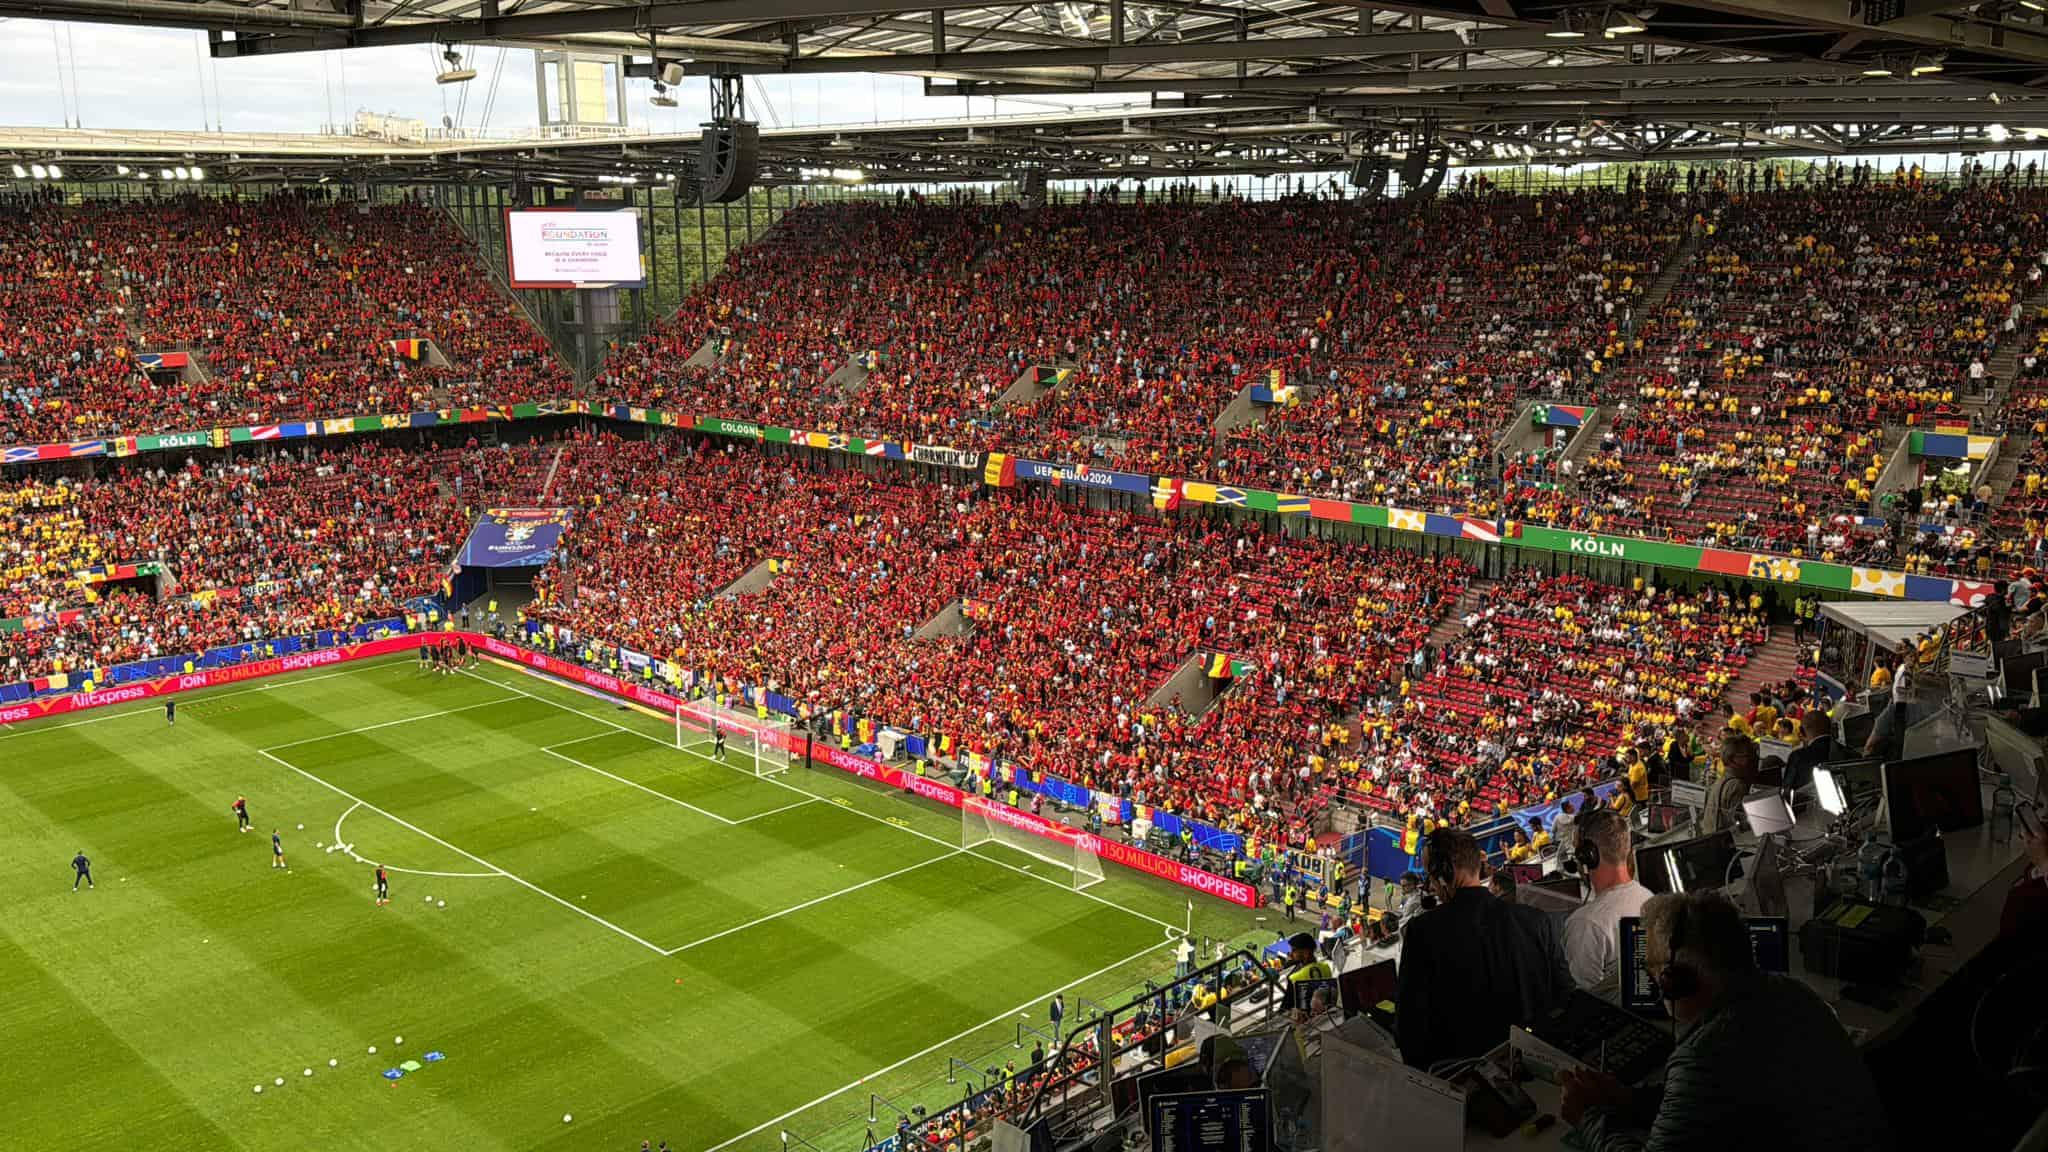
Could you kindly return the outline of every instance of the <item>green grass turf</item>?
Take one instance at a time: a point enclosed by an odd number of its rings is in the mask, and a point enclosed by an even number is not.
[[[625,1149],[653,1137],[684,1151],[776,1148],[785,1129],[830,1152],[857,1147],[873,1091],[904,1104],[957,1099],[943,1081],[949,1056],[979,1067],[1014,1057],[1019,1011],[1040,1027],[1051,991],[1110,1003],[1172,966],[1163,925],[1185,922],[1184,890],[1115,867],[1084,895],[1066,889],[1060,868],[997,845],[959,853],[960,814],[826,768],[794,768],[774,784],[669,746],[662,722],[498,665],[457,677],[423,672],[406,656],[182,698],[175,728],[153,706],[119,709],[0,729],[0,883],[11,898],[0,919],[0,1031],[8,1039],[0,1073],[6,1147]],[[1195,933],[1238,938],[1255,925],[1250,913],[1197,897]],[[394,867],[392,904],[373,905],[369,865],[320,848],[337,831],[358,856]],[[449,1057],[391,1085],[378,1072],[433,1048]],[[92,857],[98,890],[70,892],[69,858],[81,849]],[[228,805],[247,794],[256,830],[238,835]],[[268,867],[271,829],[281,828],[291,868]]]

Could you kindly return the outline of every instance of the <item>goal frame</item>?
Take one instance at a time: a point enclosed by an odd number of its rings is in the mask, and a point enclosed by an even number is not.
[[[716,759],[717,732],[725,734],[725,755],[722,762],[763,778],[786,774],[794,757],[788,746],[794,730],[787,720],[772,714],[768,720],[703,701],[678,701],[673,715],[674,747],[680,751],[689,751],[707,759]]]
[[[962,793],[962,828],[960,845],[963,851],[970,851],[985,844],[997,844],[1059,868],[1066,873],[1068,885],[1075,891],[1084,891],[1105,879],[1100,856],[1089,847],[1093,838],[1078,833],[1069,839],[1042,836],[1022,826],[1023,820],[1004,819],[1014,811],[1004,805],[972,793]]]

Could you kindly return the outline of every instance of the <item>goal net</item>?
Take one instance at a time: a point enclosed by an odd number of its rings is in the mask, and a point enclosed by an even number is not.
[[[707,700],[680,704],[675,719],[675,747],[750,771],[758,776],[771,776],[787,772],[790,766],[791,727],[787,718],[771,712],[766,720],[756,713],[720,706]]]
[[[1055,866],[1077,891],[1090,887],[1105,877],[1097,854],[1085,846],[1085,839],[1077,837],[1072,844],[1041,837],[1003,820],[1009,809],[981,797],[969,794],[962,797],[962,848],[967,849],[990,843],[995,843]]]

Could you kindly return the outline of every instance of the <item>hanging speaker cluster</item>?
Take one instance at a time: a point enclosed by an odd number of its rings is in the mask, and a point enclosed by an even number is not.
[[[745,199],[755,181],[759,160],[759,130],[757,124],[744,121],[721,121],[705,125],[700,148],[699,171],[703,203],[728,203]]]

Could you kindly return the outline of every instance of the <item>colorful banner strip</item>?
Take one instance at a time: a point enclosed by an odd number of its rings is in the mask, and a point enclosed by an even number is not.
[[[1733,552],[1638,538],[1589,534],[1457,513],[1428,512],[1097,469],[1088,465],[1032,461],[1001,453],[979,453],[836,433],[819,432],[600,401],[572,399],[452,410],[354,417],[0,449],[0,463],[19,463],[191,447],[570,414],[593,414],[628,422],[688,429],[703,433],[882,458],[946,464],[982,472],[985,483],[1002,487],[1025,481],[1096,488],[1152,497],[1154,506],[1168,511],[1189,503],[1219,505],[1524,548],[1738,576],[1812,588],[1977,607],[1988,594],[1989,585],[1761,553]],[[1912,432],[1914,452],[1942,435]],[[1956,437],[1970,453],[1984,437]],[[1559,414],[1573,411],[1572,406],[1547,406]]]

